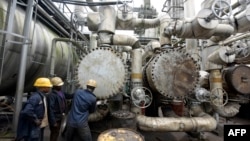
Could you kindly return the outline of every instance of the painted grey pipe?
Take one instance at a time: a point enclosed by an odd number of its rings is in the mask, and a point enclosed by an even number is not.
[[[30,28],[32,21],[33,6],[34,2],[33,0],[29,0],[28,2],[26,11],[25,16],[25,20],[23,31],[23,35],[26,39],[23,40],[20,62],[20,67],[18,75],[16,92],[15,97],[15,108],[14,117],[13,128],[14,133],[16,133],[17,129],[18,122],[20,111],[21,111],[22,99],[24,87],[25,78],[27,57],[29,44],[29,40],[28,37],[30,36],[31,28]]]

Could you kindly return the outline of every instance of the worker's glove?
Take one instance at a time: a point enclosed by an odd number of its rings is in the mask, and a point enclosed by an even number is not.
[[[34,121],[37,126],[40,126],[41,124],[41,120],[37,119],[34,120],[36,121]]]

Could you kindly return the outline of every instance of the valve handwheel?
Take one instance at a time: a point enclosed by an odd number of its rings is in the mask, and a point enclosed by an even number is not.
[[[225,106],[228,102],[228,95],[226,91],[224,89],[220,88],[215,88],[211,91],[210,98],[211,102],[213,105],[220,106]],[[223,94],[222,95],[222,96],[219,95]]]
[[[134,105],[140,108],[145,108],[151,105],[152,101],[152,94],[150,90],[145,87],[136,87],[132,89],[131,94],[131,98],[132,100]]]
[[[212,5],[212,11],[214,15],[218,18],[223,20],[224,19],[228,19],[232,14],[232,8],[230,4],[231,3],[226,2],[228,1],[222,0],[216,0]]]

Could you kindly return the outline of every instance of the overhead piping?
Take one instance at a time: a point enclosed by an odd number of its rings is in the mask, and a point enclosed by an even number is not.
[[[54,2],[69,4],[79,5],[84,6],[97,6],[112,5],[122,4],[124,3],[120,1],[116,1],[110,2],[111,1],[107,2],[87,2],[76,0],[78,1],[74,0],[63,0],[65,1],[59,0],[51,0]]]
[[[71,27],[72,27],[71,23],[64,14],[60,11],[59,10],[51,1],[45,0],[41,0],[42,3],[48,8],[52,10],[53,14],[59,17],[60,20],[61,18],[63,22],[66,26],[65,27],[69,29]],[[83,35],[81,35],[83,34],[77,31],[74,32],[80,37],[85,40],[88,39]]]

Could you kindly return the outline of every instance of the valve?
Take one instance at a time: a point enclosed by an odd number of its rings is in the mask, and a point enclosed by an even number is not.
[[[134,105],[140,108],[145,108],[151,105],[152,101],[153,97],[152,99],[152,94],[150,90],[145,87],[136,87],[132,89],[131,94],[131,98]]]
[[[224,89],[220,88],[214,88],[211,92],[210,97],[211,103],[214,105],[219,107],[224,106],[228,103],[228,95],[226,91]],[[223,103],[219,104],[220,100],[221,102]],[[222,96],[219,95],[222,94]]]
[[[213,15],[222,20],[228,19],[232,14],[232,8],[230,4],[231,3],[226,2],[228,1],[222,0],[215,0],[212,5],[212,9]]]

